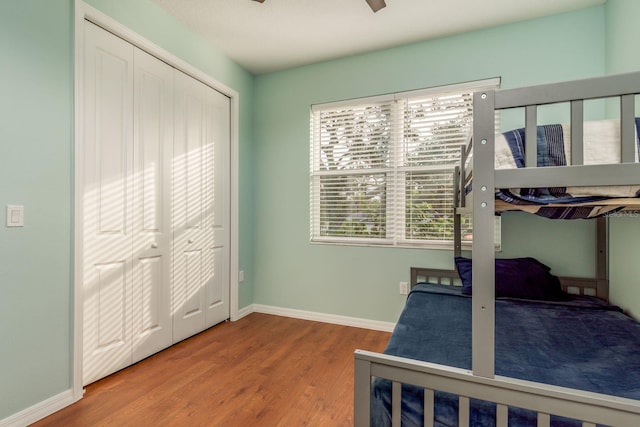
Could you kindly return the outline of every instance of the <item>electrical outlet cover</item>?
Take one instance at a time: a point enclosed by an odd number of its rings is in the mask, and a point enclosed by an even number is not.
[[[408,282],[400,282],[399,286],[399,290],[401,295],[407,295],[408,293]]]

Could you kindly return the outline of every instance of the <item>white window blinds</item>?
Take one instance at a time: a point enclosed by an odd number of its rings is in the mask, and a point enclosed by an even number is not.
[[[313,106],[311,129],[311,241],[326,242],[417,246],[434,245],[450,245],[453,240],[453,170],[460,160],[460,147],[466,144],[472,122],[472,95],[474,91],[497,87],[499,79],[330,104]],[[469,221],[464,221],[463,226],[471,227]]]

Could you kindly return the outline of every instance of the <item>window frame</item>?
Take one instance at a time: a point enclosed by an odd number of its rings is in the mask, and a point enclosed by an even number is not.
[[[421,97],[425,98],[444,95],[448,93],[462,93],[499,88],[501,78],[493,78],[394,93],[312,105],[310,111],[310,242],[316,244],[322,244],[443,249],[452,250],[454,244],[453,240],[433,240],[411,239],[406,237],[406,176],[411,173],[453,173],[456,165],[443,163],[427,166],[413,166],[403,163],[404,123],[404,104],[413,99]],[[355,109],[390,103],[392,114],[389,122],[391,135],[389,145],[390,166],[377,168],[343,169],[335,171],[320,170],[320,135],[321,123],[320,116],[322,112],[351,108]],[[360,237],[322,236],[320,226],[321,221],[320,182],[322,177],[341,176],[374,175],[380,173],[386,175],[385,201],[386,205],[385,218],[385,233],[387,237]],[[500,224],[499,218],[496,222],[496,240],[499,248]],[[471,249],[472,240],[463,240],[463,249]]]

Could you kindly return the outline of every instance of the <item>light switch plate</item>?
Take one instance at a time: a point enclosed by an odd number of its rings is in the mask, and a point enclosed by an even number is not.
[[[6,211],[6,227],[20,227],[24,226],[24,206],[20,205],[8,205]]]

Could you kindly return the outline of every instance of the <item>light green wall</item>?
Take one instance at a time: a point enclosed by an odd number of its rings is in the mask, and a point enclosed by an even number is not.
[[[606,4],[606,55],[607,73],[611,74],[628,72],[640,70],[640,57],[637,53],[636,43],[640,34],[640,26],[637,21],[640,17],[640,2],[636,0],[609,0]]]
[[[609,264],[610,272],[610,297],[612,302],[624,308],[626,312],[640,320],[640,287],[638,281],[640,274],[640,266],[638,260],[640,256],[640,213],[630,217],[610,218],[609,224],[610,242],[610,260]]]
[[[44,400],[69,388],[70,381],[71,317],[71,253],[72,111],[72,7],[69,1],[32,0],[3,0],[0,4],[0,294],[0,420],[30,405]],[[7,204],[21,204],[25,206],[25,226],[21,228],[5,228],[5,209]]]
[[[0,295],[0,421],[18,412],[71,388],[73,258],[72,253],[73,213],[73,0],[1,0],[0,8]],[[92,0],[90,4],[238,92],[240,97],[240,268],[245,270],[245,282],[240,288],[240,308],[253,302],[252,281],[253,250],[252,143],[252,105],[254,77],[189,31],[149,0]],[[22,228],[5,228],[5,208],[6,204],[24,204],[26,225]]]
[[[630,217],[610,219],[610,258],[611,300],[616,304],[620,305],[636,318],[640,318],[640,286],[638,286],[638,277],[640,277],[640,263],[636,261],[640,255],[640,216],[630,216]],[[608,0],[606,7],[606,32],[607,72],[612,74],[640,70],[640,57],[637,53],[636,43],[640,38],[640,26],[637,21],[640,16],[640,2],[636,0]],[[640,102],[636,102],[636,115],[640,114]]]
[[[391,322],[396,320],[404,301],[398,290],[398,282],[408,280],[410,266],[453,267],[452,253],[448,251],[316,245],[309,243],[309,108],[311,104],[501,76],[503,88],[601,75],[605,72],[604,29],[604,7],[595,7],[579,11],[322,63],[259,76],[256,80],[255,93],[256,177],[255,274],[257,278],[254,291],[256,303]],[[560,274],[593,274],[592,258],[593,236],[582,230],[591,226],[585,222],[560,223],[514,214],[504,214],[504,256],[525,254],[539,257]],[[567,236],[550,246],[544,238],[558,235]],[[576,245],[569,236],[582,236]],[[567,252],[576,254],[567,260]],[[520,236],[526,237],[524,247]]]

